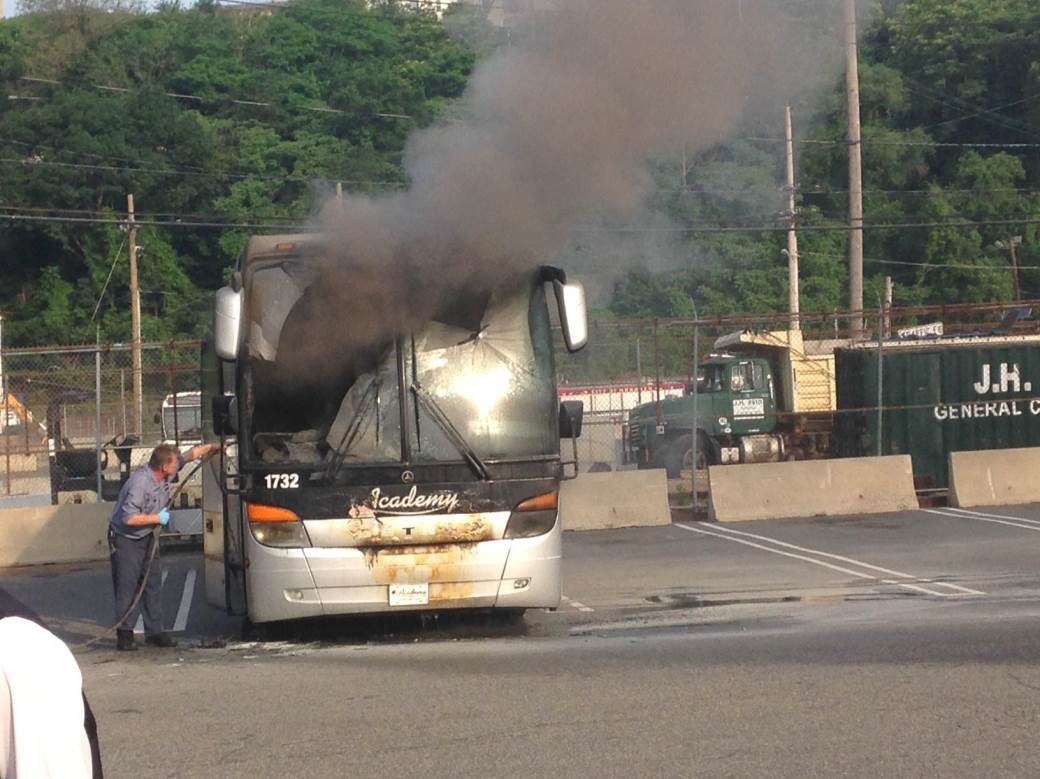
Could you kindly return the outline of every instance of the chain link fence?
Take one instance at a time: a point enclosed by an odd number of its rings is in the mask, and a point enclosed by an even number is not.
[[[946,487],[941,460],[951,450],[1040,444],[1040,301],[1022,303],[879,309],[872,312],[804,312],[798,315],[748,314],[665,320],[592,319],[587,348],[574,355],[559,346],[556,357],[561,399],[582,400],[585,409],[583,431],[576,444],[581,472],[668,465],[660,454],[647,461],[647,448],[633,440],[632,409],[650,408],[656,430],[666,429],[699,375],[701,415],[723,394],[731,405],[724,414],[732,423],[757,395],[770,394],[775,404],[762,431],[779,430],[784,437],[781,460],[913,452],[923,489]],[[3,350],[0,354],[0,502],[78,500],[116,497],[121,461],[134,468],[162,441],[188,446],[200,441],[199,341],[143,344],[138,394],[130,346],[115,344]],[[709,370],[713,354],[763,359],[769,370],[722,376]],[[864,327],[856,339],[849,332],[859,318]],[[739,458],[762,456],[749,448]],[[722,453],[717,446],[709,453],[717,461]],[[677,463],[688,472],[690,461]]]
[[[51,500],[96,500],[98,494],[111,501],[118,492],[121,459],[130,468],[145,460],[153,447],[165,441],[186,445],[199,441],[199,341],[142,344],[140,372],[134,372],[132,349],[127,345],[111,344],[4,350],[0,355],[0,392],[2,399],[0,458],[0,496],[16,506],[18,497],[34,502],[42,495]]]
[[[579,471],[612,470],[651,465],[688,477],[690,460],[677,462],[631,438],[630,412],[639,405],[653,405],[651,433],[672,430],[679,407],[687,414],[686,441],[693,424],[691,410],[668,399],[688,395],[699,373],[701,390],[698,396],[702,417],[723,395],[730,406],[716,416],[733,428],[732,445],[742,408],[757,408],[749,398],[770,392],[776,405],[760,428],[783,435],[781,450],[767,453],[770,458],[799,459],[911,453],[920,490],[945,488],[945,456],[960,449],[1040,445],[1040,302],[885,308],[862,312],[802,312],[794,319],[788,314],[745,314],[664,320],[592,320],[587,347],[576,355],[558,347],[556,360],[563,399],[582,399],[585,407],[584,430],[578,443]],[[730,375],[711,370],[711,357],[763,358],[769,370]],[[718,462],[721,455],[752,461],[767,454],[748,451],[721,452],[718,443],[710,448],[709,462]],[[860,319],[863,327],[851,337]]]

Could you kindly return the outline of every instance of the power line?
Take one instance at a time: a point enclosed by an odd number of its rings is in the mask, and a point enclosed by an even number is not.
[[[951,263],[943,263],[895,260],[865,257],[864,261],[879,264],[918,267],[929,269],[956,269],[1001,272],[1005,272],[1013,268],[1009,265],[988,266]],[[824,257],[844,260],[846,256],[830,253],[808,251],[800,250],[799,254],[804,255]],[[1030,265],[1017,265],[1018,270],[1040,270],[1040,266]]]
[[[920,147],[935,148],[987,148],[1010,149],[1029,149],[1040,148],[1040,142],[1034,143],[986,143],[964,142],[912,141],[893,141],[864,139],[858,142],[866,146]],[[795,143],[821,145],[850,146],[851,142],[846,139],[798,139]],[[781,138],[759,137],[748,137],[743,140],[756,142],[777,143],[786,143],[785,139]]]
[[[407,186],[406,182],[356,180],[350,179],[337,179],[291,174],[280,176],[219,171],[188,170],[172,168],[138,167],[126,165],[104,165],[92,163],[75,163],[31,158],[0,158],[0,164],[16,165],[27,168],[40,166],[93,171],[104,171],[131,174],[145,174],[240,180],[250,179],[277,182],[309,182],[318,181],[328,184],[339,183],[352,186],[381,186],[387,188],[398,188]]]
[[[290,231],[297,231],[305,227],[305,223],[268,223],[170,220],[147,220],[135,219],[135,225],[139,227],[204,228],[235,229],[274,229]],[[0,219],[12,222],[108,225],[123,226],[127,224],[127,219],[108,217],[75,217],[22,214],[0,214]]]
[[[931,124],[919,126],[915,129],[928,129],[958,122],[973,118],[984,117],[987,115],[1040,98],[1040,93],[1039,93],[990,109],[984,109],[976,112],[946,120],[937,122]]]
[[[228,102],[232,104],[253,107],[265,107],[269,108],[278,107],[273,102],[235,99],[231,98],[209,98],[192,94],[172,92],[163,92],[164,95],[172,98],[200,103],[209,103]],[[343,115],[368,115],[386,118],[414,121],[413,117],[408,115],[385,112],[368,112],[355,110],[351,111],[323,106],[312,106],[300,105],[295,107],[303,110],[321,113]],[[20,76],[19,80],[36,83],[62,86],[66,88],[82,86],[77,84],[50,79],[28,76]],[[86,84],[101,91],[120,93],[140,92],[142,90],[99,84]]]
[[[219,5],[232,5],[236,6],[264,8],[276,10],[283,10],[288,6],[288,2],[252,2],[248,0],[218,0]]]
[[[951,227],[956,228],[974,228],[984,226],[1019,225],[1040,224],[1040,218],[1023,218],[1019,219],[991,219],[974,221],[944,222],[939,221],[925,222],[876,223],[853,227],[846,225],[802,225],[797,228],[799,232],[847,232],[851,230],[872,230]],[[579,232],[633,233],[709,234],[714,233],[758,233],[787,232],[789,225],[778,225],[679,227],[621,227],[579,226],[572,229]]]
[[[33,150],[47,150],[66,155],[130,163],[135,166],[126,169],[175,175],[195,175],[205,177],[249,179],[256,179],[274,181],[320,181],[330,184],[337,183],[350,186],[383,186],[388,188],[406,186],[408,182],[400,181],[383,181],[335,178],[309,177],[291,174],[280,176],[271,176],[265,174],[218,170],[207,170],[195,165],[158,169],[138,166],[150,164],[139,159],[100,154],[65,148],[61,148],[4,137],[0,137],[0,142],[18,146]],[[17,160],[27,165],[34,164],[56,164],[35,155]],[[88,163],[76,163],[87,168]]]
[[[912,190],[890,189],[862,189],[863,194],[913,195],[934,196],[947,194],[998,193],[1040,194],[1040,189],[1007,187],[1001,188],[940,188],[934,189],[916,189]],[[769,192],[781,195],[786,193],[787,188],[782,185],[752,185],[745,187],[728,189],[702,188],[693,185],[685,187],[656,188],[649,194],[672,193],[699,195],[726,195],[753,192]],[[848,189],[822,188],[809,187],[808,188],[796,187],[795,193],[804,196],[842,195],[850,193]]]
[[[76,216],[104,216],[106,212],[93,209],[55,208],[47,208],[12,205],[0,205],[0,211],[57,216],[71,215]],[[205,221],[212,219],[214,213],[184,212],[145,212],[135,211],[135,215],[153,219],[167,218],[176,221],[190,220]],[[285,221],[288,217],[281,215],[259,214],[227,214],[228,217],[240,221],[250,221],[261,223],[266,220]]]
[[[92,323],[96,318],[106,291],[114,273],[115,268],[122,253],[123,248],[127,242],[125,236],[122,242],[114,254],[108,275],[99,294],[97,302],[91,318]]]
[[[983,119],[997,126],[1037,138],[1037,130],[1030,125],[1005,117],[992,116],[987,110],[956,96],[945,94],[938,90],[920,83],[909,77],[904,73],[902,79],[912,91],[922,93],[937,103],[948,106],[957,110],[967,110],[975,112]]]
[[[578,226],[571,229],[577,232],[700,234],[723,233],[762,233],[783,232],[789,229],[787,225],[711,226],[693,227],[616,227]],[[304,223],[290,222],[272,223],[151,219],[134,221],[138,226],[188,228],[257,229],[272,229],[297,230],[304,227]],[[1021,218],[1017,219],[993,219],[972,221],[881,223],[865,224],[855,229],[870,230],[926,228],[974,228],[985,226],[1040,224],[1040,218]],[[117,216],[72,216],[0,213],[0,219],[8,222],[125,225],[128,219]],[[851,229],[846,225],[806,225],[799,228],[799,232],[846,232]]]

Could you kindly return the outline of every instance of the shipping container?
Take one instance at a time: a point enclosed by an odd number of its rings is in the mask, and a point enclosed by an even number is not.
[[[881,454],[911,454],[917,489],[943,488],[948,485],[948,454],[954,451],[1040,446],[1040,336],[964,337],[926,341],[885,341],[879,351],[876,341],[836,350],[837,395],[836,446],[838,456],[869,456],[878,454],[878,431],[881,426]],[[882,380],[882,413],[878,413],[878,368],[880,357]]]

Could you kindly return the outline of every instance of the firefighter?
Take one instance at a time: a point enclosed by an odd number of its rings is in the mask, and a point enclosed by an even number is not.
[[[136,650],[133,629],[139,607],[130,608],[147,568],[147,579],[139,606],[143,615],[146,643],[161,647],[174,647],[178,643],[164,630],[161,597],[161,575],[157,548],[151,546],[159,541],[152,534],[157,525],[164,527],[169,523],[171,515],[168,507],[170,496],[169,486],[186,462],[206,456],[218,447],[214,444],[199,444],[182,455],[174,445],[163,444],[154,449],[148,462],[134,471],[121,488],[111,519],[108,535],[115,602],[116,618],[122,620],[117,629],[117,649],[123,651]]]

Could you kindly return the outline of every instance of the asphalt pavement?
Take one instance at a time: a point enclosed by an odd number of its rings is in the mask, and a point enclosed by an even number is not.
[[[557,612],[529,612],[520,625],[480,616],[322,621],[292,628],[262,641],[242,639],[242,623],[204,605],[200,552],[189,550],[164,554],[166,618],[186,646],[118,655],[107,641],[77,652],[99,721],[108,776],[337,776],[393,773],[402,776],[632,776],[1040,776],[1037,724],[1040,719],[1040,505],[983,510],[928,509],[900,514],[723,524],[687,521],[663,527],[564,534],[564,602]],[[107,564],[2,570],[0,584],[38,609],[70,644],[88,639],[112,618]]]

